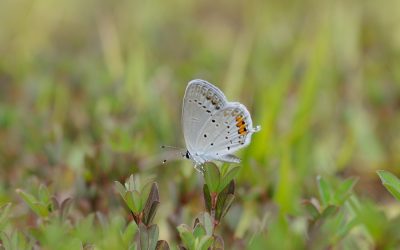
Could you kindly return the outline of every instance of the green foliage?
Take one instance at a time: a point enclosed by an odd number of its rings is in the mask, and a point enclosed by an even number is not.
[[[379,176],[382,182],[382,183],[386,188],[396,199],[400,201],[400,180],[394,175],[389,172],[382,170],[380,170],[376,172]]]
[[[211,222],[212,219],[208,213],[204,213],[197,217],[192,231],[187,225],[183,224],[177,227],[179,234],[183,244],[183,248],[189,250],[206,250],[210,248],[215,242],[215,238],[212,233],[213,230]],[[217,249],[213,247],[212,249]]]
[[[11,203],[7,203],[1,206],[0,207],[0,232],[2,232],[7,225],[8,223],[10,212],[11,207]]]
[[[138,249],[143,250],[151,250],[156,248],[159,234],[159,230],[157,225],[155,225],[147,226],[140,222],[139,227],[139,238]]]
[[[32,243],[28,241],[24,235],[20,232],[16,231],[8,235],[0,230],[0,239],[2,244],[0,246],[1,246],[5,249],[10,250],[15,250],[32,249]]]
[[[50,199],[49,191],[47,189],[44,185],[40,185],[38,193],[38,197],[36,197],[20,189],[17,189],[16,191],[28,206],[39,216],[45,218],[43,217],[48,217],[49,215],[53,210],[53,204],[51,200]]]
[[[230,169],[224,167],[221,175],[219,168],[214,163],[208,163],[205,168],[204,175],[205,183],[203,187],[203,192],[205,204],[207,210],[212,216],[215,221],[216,225],[218,225],[219,221],[225,216],[231,206],[233,201],[235,197],[234,193],[235,189],[235,185],[233,179],[237,173],[240,168],[236,166]]]
[[[204,167],[204,176],[205,182],[207,185],[211,193],[219,193],[235,178],[238,173],[241,167],[237,166],[233,166],[229,168],[228,165],[224,165],[223,169],[222,167],[222,173],[216,164],[209,162],[211,163],[206,163]]]
[[[325,207],[330,205],[341,206],[348,198],[351,194],[352,191],[358,180],[357,178],[350,178],[345,180],[341,183],[339,183],[334,186],[328,183],[325,179],[320,176],[317,177],[317,178],[319,194],[321,199],[321,204]]]
[[[116,181],[115,183],[115,188],[119,193],[131,211],[134,217],[135,221],[139,224],[143,222],[146,225],[150,225],[154,217],[160,202],[159,201],[159,197],[157,184],[148,182],[144,183],[142,186],[140,185],[141,181],[139,177],[131,175],[127,180],[124,185]]]

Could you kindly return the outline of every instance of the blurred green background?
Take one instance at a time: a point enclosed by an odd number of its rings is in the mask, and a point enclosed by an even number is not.
[[[11,201],[14,205],[13,226],[22,230],[32,223],[32,216],[14,189],[35,190],[40,183],[47,185],[56,197],[74,197],[73,215],[77,218],[99,210],[108,216],[119,214],[126,218],[129,214],[112,186],[114,180],[122,181],[132,173],[151,176],[159,183],[161,204],[156,220],[160,227],[160,237],[174,243],[177,239],[175,227],[181,223],[191,224],[195,215],[204,209],[201,193],[202,179],[187,160],[162,164],[161,144],[184,146],[180,120],[182,99],[187,82],[196,77],[208,80],[223,90],[229,100],[243,102],[252,113],[253,122],[262,126],[262,130],[253,136],[252,144],[238,154],[243,160],[237,183],[238,198],[220,230],[227,244],[239,248],[254,243],[276,245],[283,241],[289,246],[307,247],[305,232],[306,219],[301,200],[318,197],[317,176],[327,179],[333,187],[350,176],[358,178],[354,194],[362,205],[384,214],[389,219],[399,215],[400,207],[381,184],[375,170],[384,169],[400,176],[400,0],[373,1],[316,1],[256,1],[97,1],[1,0],[0,8],[0,204]],[[355,227],[343,241],[342,246],[379,247],[385,236],[384,228],[371,222],[369,233]]]

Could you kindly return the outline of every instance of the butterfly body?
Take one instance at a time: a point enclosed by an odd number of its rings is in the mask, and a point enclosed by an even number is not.
[[[226,162],[239,163],[240,159],[233,155],[234,152],[246,146],[250,143],[252,134],[260,130],[260,125],[253,128],[251,116],[247,109],[243,104],[236,102],[228,102],[223,92],[207,81],[197,79],[189,82],[185,92],[182,111],[182,122],[183,130],[187,151],[184,156],[194,162],[196,169],[199,169],[205,163],[213,160]]]

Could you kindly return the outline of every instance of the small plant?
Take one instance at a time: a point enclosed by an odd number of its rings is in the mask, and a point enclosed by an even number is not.
[[[195,220],[194,225],[192,230],[190,227],[184,224],[177,227],[181,239],[184,245],[179,248],[186,250],[186,249],[191,250],[206,250],[210,248],[214,244],[216,239],[213,235],[213,227],[212,220],[211,216],[207,213],[201,213]],[[212,249],[220,249],[215,247]]]
[[[47,218],[50,214],[52,212],[57,208],[58,204],[55,204],[51,198],[50,195],[49,191],[46,186],[44,186],[43,184],[39,186],[39,188],[37,196],[35,196],[20,189],[15,190],[24,201],[39,217],[43,218]]]
[[[184,224],[178,226],[179,235],[183,243],[182,249],[193,250],[214,249],[224,249],[224,242],[222,238],[216,234],[216,229],[222,219],[226,214],[231,206],[234,199],[235,184],[233,180],[240,169],[238,166],[230,167],[225,163],[220,169],[215,163],[206,163],[204,167],[204,181],[203,190],[206,212],[200,214],[195,220],[193,229]]]
[[[318,175],[317,181],[320,200],[313,198],[309,200],[305,200],[303,203],[308,214],[309,221],[308,226],[308,235],[307,248],[312,249],[324,249],[338,244],[339,241],[343,239],[358,222],[355,216],[346,208],[345,203],[349,202],[353,189],[358,180],[354,178],[350,178],[336,185],[332,185],[323,178]]]
[[[142,180],[137,176],[131,175],[123,185],[119,182],[115,181],[115,187],[123,199],[130,210],[137,225],[139,234],[137,242],[137,248],[141,250],[151,250],[155,249],[159,250],[164,249],[169,249],[168,243],[163,240],[158,240],[159,234],[159,230],[157,224],[151,224],[155,215],[160,202],[159,201],[159,195],[158,188],[156,183],[146,182],[142,184]]]
[[[235,197],[234,194],[235,189],[235,185],[233,179],[237,174],[240,169],[238,166],[236,166],[229,168],[229,165],[225,164],[219,170],[218,166],[213,163],[207,163],[205,167],[204,175],[205,183],[203,187],[203,192],[206,208],[210,214],[213,221],[213,233],[220,222],[222,218],[226,215]]]

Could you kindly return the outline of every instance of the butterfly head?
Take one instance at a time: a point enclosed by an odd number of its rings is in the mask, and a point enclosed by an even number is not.
[[[185,154],[182,156],[185,157],[186,159],[190,159],[191,157],[191,156],[188,150],[187,150]]]

